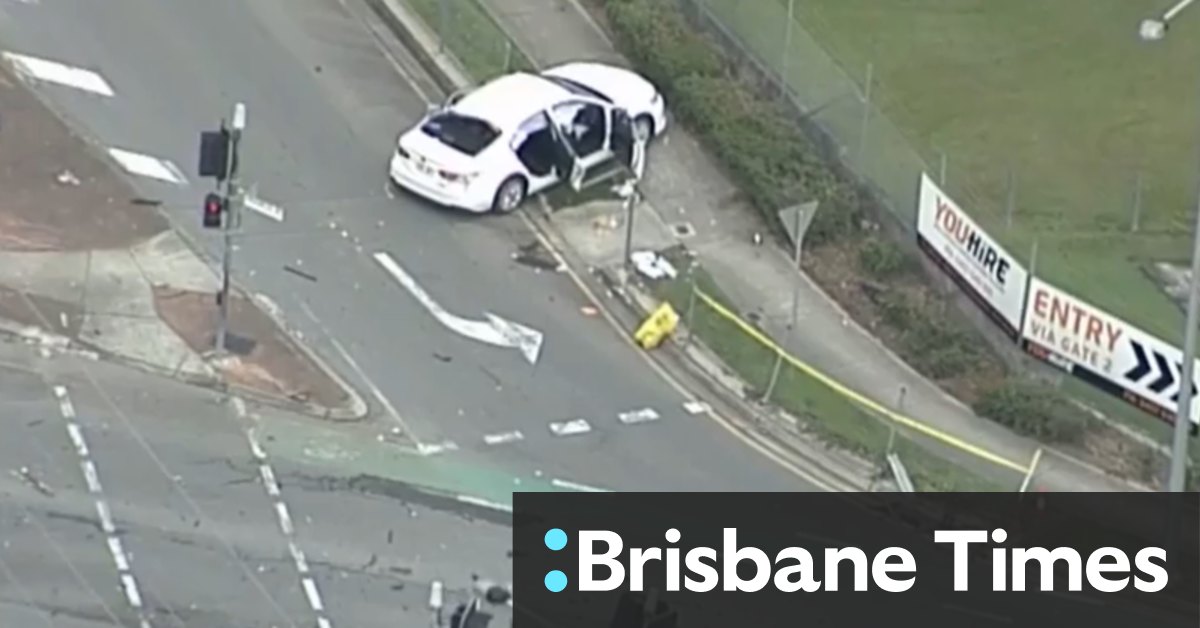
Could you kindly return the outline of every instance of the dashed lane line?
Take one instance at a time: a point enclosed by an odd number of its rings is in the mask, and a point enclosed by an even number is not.
[[[259,463],[259,472],[265,491],[272,500],[282,534],[287,540],[288,549],[300,578],[301,586],[312,610],[317,616],[317,624],[319,628],[332,628],[333,624],[326,615],[324,603],[316,583],[311,574],[307,559],[296,540],[293,519],[282,496],[282,491],[267,454],[259,441],[256,428],[248,425],[245,431],[251,453]],[[235,397],[230,401],[240,421],[247,421],[248,415],[244,401]]]
[[[656,421],[661,418],[658,412],[652,408],[648,407],[641,409],[619,413],[618,418],[621,423],[625,425],[632,425]]]
[[[142,596],[132,569],[131,561],[116,533],[116,528],[107,502],[104,497],[103,489],[96,466],[91,458],[84,434],[76,419],[76,412],[66,386],[57,385],[52,388],[58,401],[60,412],[66,422],[66,430],[79,458],[80,466],[89,492],[95,499],[95,506],[102,530],[106,536],[106,543],[115,565],[127,600],[130,606],[137,611],[140,627],[149,628],[150,624],[144,614]]]
[[[116,93],[106,80],[97,72],[64,64],[59,62],[17,53],[6,52],[2,55],[13,67],[20,77],[49,83],[53,83],[112,98]]]
[[[593,430],[587,420],[581,418],[567,421],[553,422],[549,424],[550,431],[556,436],[572,436],[584,434]]]
[[[512,431],[486,435],[483,438],[486,445],[492,446],[520,441],[524,439],[524,435],[517,429]]]

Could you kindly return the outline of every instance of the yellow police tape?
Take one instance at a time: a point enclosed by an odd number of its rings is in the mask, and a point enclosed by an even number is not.
[[[723,317],[732,322],[757,341],[771,349],[793,366],[822,383],[839,394],[871,410],[888,418],[898,424],[1003,467],[1026,474],[1030,469],[1030,465],[1022,465],[1012,461],[925,424],[915,419],[897,413],[877,402],[854,391],[791,355],[760,331],[742,320],[710,296],[697,288],[696,293],[699,298]]]

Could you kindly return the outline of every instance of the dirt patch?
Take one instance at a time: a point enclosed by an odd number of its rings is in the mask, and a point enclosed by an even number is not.
[[[349,396],[336,381],[302,351],[297,344],[266,314],[252,302],[236,296],[230,301],[229,328],[227,347],[231,355],[230,359],[218,367],[229,381],[237,385],[270,395],[328,408],[341,408],[351,400]],[[161,319],[169,326],[197,353],[206,353],[214,348],[217,317],[217,308],[214,294],[159,287],[154,287],[155,307]]]
[[[167,229],[168,225],[153,206],[139,205],[129,185],[80,138],[76,136],[22,84],[5,68],[0,68],[0,151],[0,189],[5,190],[0,200],[0,249],[16,251],[63,251],[124,248]]]
[[[55,334],[71,338],[77,338],[82,323],[83,313],[79,306],[54,299],[26,293],[0,286],[0,318],[22,325],[37,327]]]

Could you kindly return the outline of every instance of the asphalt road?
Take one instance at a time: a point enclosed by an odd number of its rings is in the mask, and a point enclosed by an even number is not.
[[[94,70],[113,87],[112,98],[45,83],[37,88],[58,110],[102,147],[113,146],[172,161],[191,180],[184,186],[134,176],[141,195],[166,201],[178,223],[216,253],[217,239],[199,228],[199,200],[210,184],[194,177],[199,130],[213,128],[236,100],[246,103],[248,115],[241,174],[262,198],[285,207],[288,217],[281,225],[247,211],[246,234],[234,255],[238,281],[273,299],[309,342],[370,396],[375,411],[427,443],[445,442],[525,473],[535,470],[617,490],[814,490],[811,486],[765,459],[708,419],[688,416],[679,397],[601,319],[582,316],[583,297],[565,275],[522,267],[511,259],[518,246],[534,240],[517,217],[473,217],[440,210],[409,197],[392,198],[385,192],[386,166],[397,133],[424,113],[425,101],[402,77],[372,31],[369,11],[354,0],[185,1],[113,0],[102,4],[65,0],[60,2],[0,3],[0,42],[5,49]],[[449,312],[480,320],[486,310],[542,331],[546,339],[539,362],[531,367],[517,351],[484,345],[446,330],[372,260],[373,252],[387,251]],[[553,436],[549,423],[581,418],[589,422],[590,433],[566,437]],[[661,418],[635,426],[620,423],[619,413],[653,408]],[[485,436],[520,431],[524,440],[488,446]],[[315,277],[313,281],[284,270],[286,264]]]
[[[197,628],[316,626],[320,616],[337,626],[425,625],[432,582],[443,582],[448,603],[466,599],[473,573],[505,583],[511,577],[510,532],[505,516],[427,496],[387,480],[344,477],[267,454],[279,495],[271,495],[249,443],[247,421],[218,395],[110,365],[64,357],[45,361],[24,349],[0,343],[0,462],[0,626],[138,626],[141,618],[153,626]],[[117,539],[142,608],[129,598],[108,538]],[[284,531],[274,502],[285,503],[292,531]],[[321,609],[316,612],[303,578],[311,578]],[[72,428],[85,445],[76,446]],[[304,574],[295,553],[303,555]]]

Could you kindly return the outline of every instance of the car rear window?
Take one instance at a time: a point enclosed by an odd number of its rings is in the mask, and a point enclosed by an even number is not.
[[[422,132],[461,152],[471,156],[477,155],[498,137],[499,131],[484,120],[451,112],[441,112],[430,117],[421,127]]]

